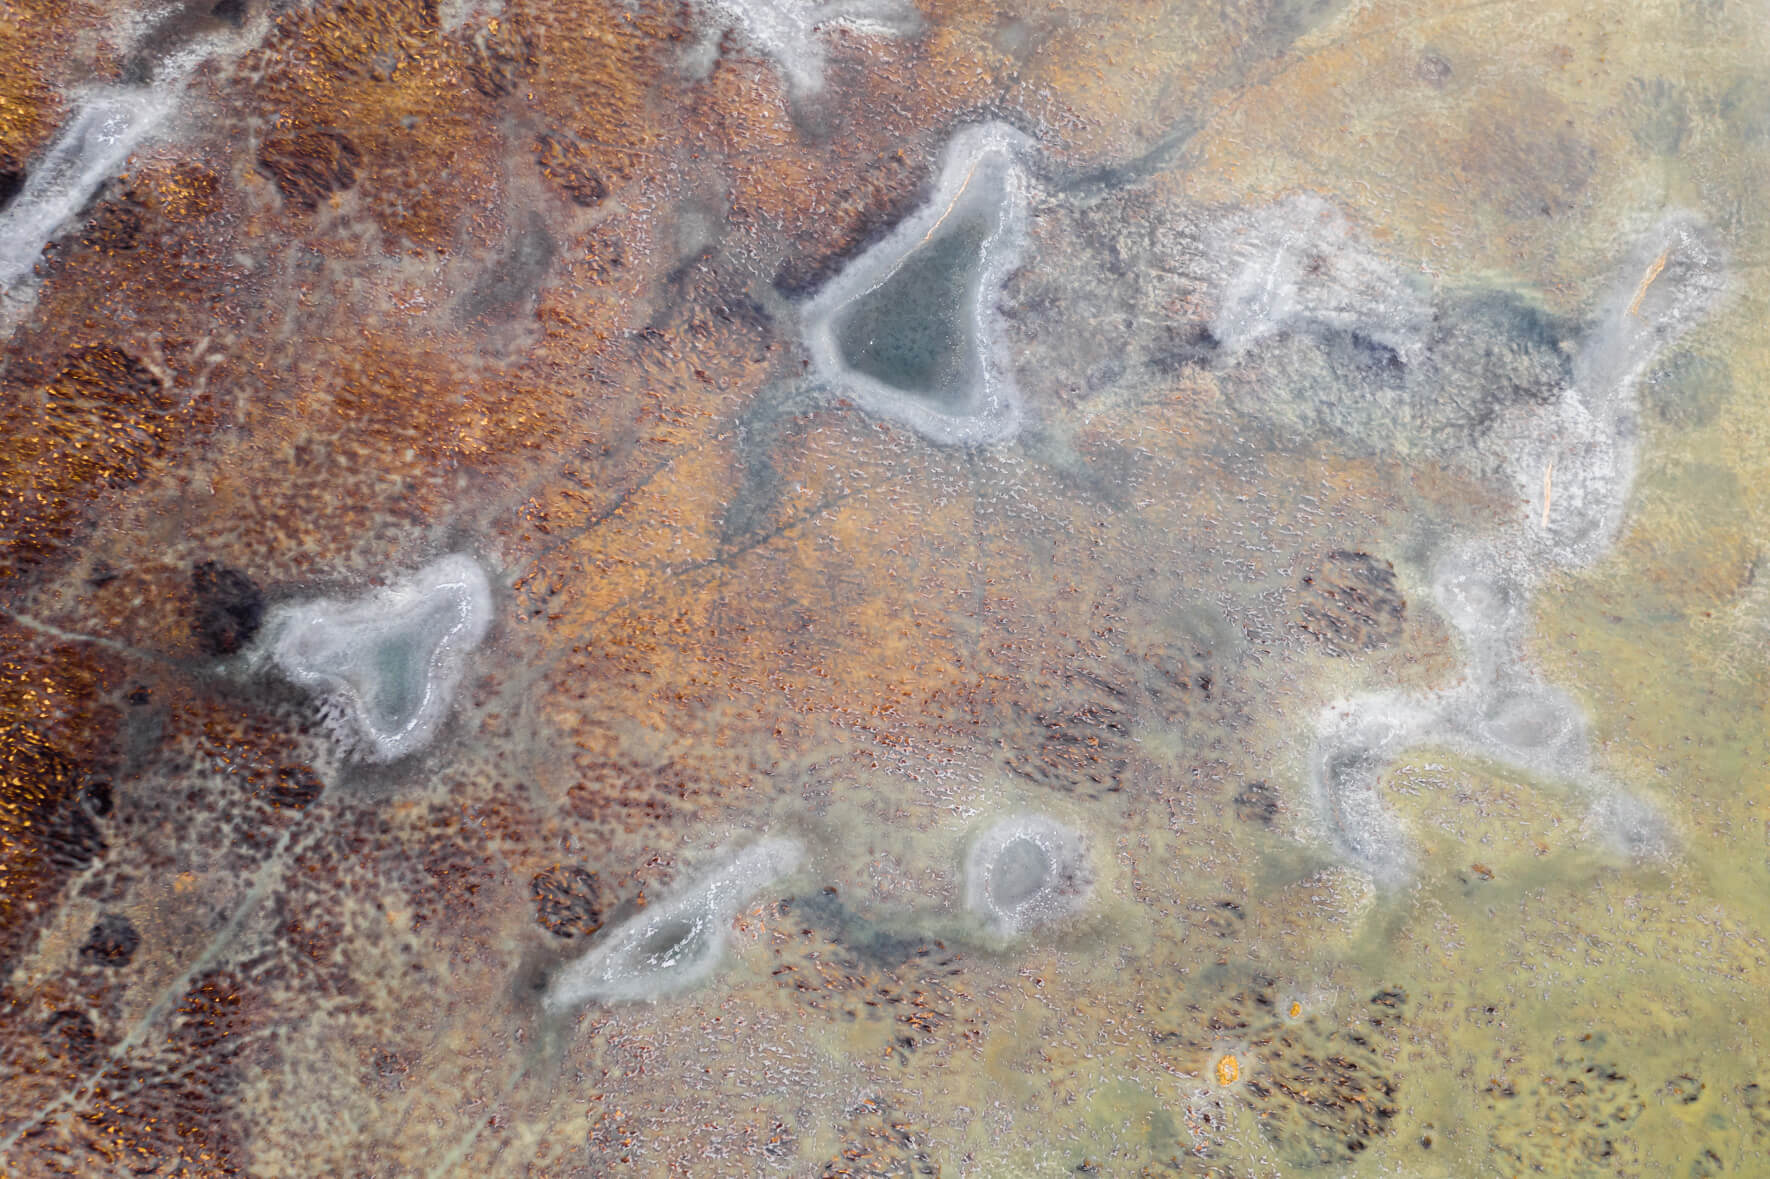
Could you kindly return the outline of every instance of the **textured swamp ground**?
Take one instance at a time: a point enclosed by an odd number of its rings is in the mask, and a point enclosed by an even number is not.
[[[918,5],[918,21],[816,34],[821,69],[782,70],[725,7],[611,2],[229,4],[135,26],[104,6],[15,0],[0,13],[0,193],[23,186],[89,83],[133,84],[178,36],[239,39],[191,68],[167,120],[55,238],[0,316],[0,1173],[220,1175],[1722,1175],[1770,1168],[1770,1074],[1762,993],[1770,971],[1770,581],[1770,405],[1759,279],[1770,243],[1770,31],[1756,6],[1705,0],[1640,5],[1317,3]],[[1639,381],[1638,464],[1620,535],[1596,561],[1537,582],[1522,657],[1585,712],[1594,765],[1653,809],[1667,850],[1641,859],[1609,851],[1563,784],[1447,748],[1415,747],[1381,769],[1380,793],[1409,836],[1411,875],[1389,888],[1341,857],[1306,784],[1315,718],[1361,692],[1453,688],[1465,663],[1430,586],[1446,538],[1482,535],[1516,506],[1480,466],[1485,410],[1423,435],[1317,412],[1392,385],[1385,348],[1351,332],[1347,357],[1298,336],[1223,362],[1209,337],[1235,225],[1304,195],[1339,213],[1370,252],[1449,307],[1523,305],[1501,343],[1562,351],[1666,209],[1693,210],[1721,246],[1730,293]],[[1014,438],[975,450],[941,446],[809,383],[793,308],[920,205],[955,129],[991,119],[1031,138],[1028,239],[999,303],[1025,414]],[[358,595],[457,551],[489,570],[496,608],[435,744],[390,765],[341,758],[307,697],[242,662],[263,617],[285,601]],[[737,912],[721,969],[699,989],[658,1001],[546,1011],[540,993],[586,946],[743,839],[796,838],[804,862]],[[1075,919],[1005,944],[964,919],[966,842],[997,817],[1044,813],[1090,840],[1094,891]]]

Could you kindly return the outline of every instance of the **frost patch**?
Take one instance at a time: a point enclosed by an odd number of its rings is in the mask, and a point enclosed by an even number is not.
[[[710,62],[726,32],[733,31],[773,63],[795,100],[811,96],[823,89],[825,56],[823,41],[833,29],[843,29],[866,36],[904,36],[919,29],[921,21],[915,8],[905,0],[700,0],[705,29],[700,53]]]
[[[1029,141],[1004,124],[989,124],[960,132],[949,145],[933,199],[831,280],[803,309],[806,342],[819,378],[875,415],[902,422],[933,441],[950,445],[984,445],[1009,439],[1022,424],[1022,404],[1003,341],[997,305],[1003,285],[1018,264],[1025,234],[1028,182],[1017,158]]]
[[[1223,289],[1211,328],[1213,336],[1232,357],[1240,354],[1264,337],[1294,329],[1355,333],[1410,360],[1418,355],[1432,323],[1432,310],[1423,284],[1380,258],[1359,239],[1345,215],[1313,194],[1292,198],[1262,211],[1230,232],[1223,251],[1231,260],[1231,276]]]
[[[1664,821],[1647,801],[1599,773],[1592,760],[1585,719],[1570,696],[1530,671],[1525,646],[1531,590],[1546,573],[1587,565],[1610,550],[1621,528],[1637,465],[1636,387],[1661,351],[1697,323],[1723,293],[1724,275],[1720,252],[1710,233],[1689,213],[1673,213],[1659,222],[1624,266],[1577,350],[1566,387],[1553,397],[1514,397],[1495,410],[1481,448],[1488,471],[1511,483],[1517,507],[1488,536],[1456,542],[1439,556],[1431,578],[1437,605],[1462,639],[1468,675],[1462,687],[1423,695],[1384,694],[1361,697],[1329,708],[1318,724],[1308,781],[1322,819],[1341,854],[1389,886],[1405,881],[1411,870],[1406,837],[1382,803],[1376,784],[1383,768],[1407,749],[1429,743],[1455,748],[1526,773],[1565,781],[1589,798],[1588,836],[1633,859],[1665,854],[1672,842]],[[1367,321],[1396,322],[1382,306],[1367,310]]]
[[[696,880],[672,899],[646,907],[559,974],[547,989],[542,1005],[557,1013],[590,1001],[609,1003],[656,1000],[681,993],[711,977],[723,957],[729,926],[741,906],[760,889],[797,869],[804,853],[800,844],[789,838],[770,838],[750,846],[717,869]]]
[[[31,273],[44,247],[66,221],[79,212],[99,186],[117,174],[132,151],[161,126],[174,105],[172,97],[152,88],[106,90],[89,95],[54,142],[31,168],[20,191],[0,215],[0,287],[12,287]]]
[[[280,609],[269,628],[271,660],[288,680],[318,695],[342,748],[365,761],[391,762],[427,746],[447,716],[469,654],[487,633],[492,613],[491,591],[484,571],[466,556],[452,555],[432,563],[401,584],[350,602],[321,599]]]
[[[1084,842],[1077,833],[1051,819],[1038,815],[1016,815],[998,821],[983,831],[973,843],[965,860],[965,906],[1000,937],[1011,938],[1054,922],[1078,910],[1086,900],[1094,881]]]

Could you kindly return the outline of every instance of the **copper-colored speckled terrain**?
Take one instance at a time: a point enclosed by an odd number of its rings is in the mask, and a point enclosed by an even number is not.
[[[156,9],[14,0],[0,10],[0,204],[25,182],[92,86],[126,86],[198,43],[166,120],[64,224],[0,306],[0,1175],[361,1176],[1756,1175],[1770,1170],[1770,779],[1769,400],[1761,280],[1770,252],[1770,16],[1735,0],[1449,5],[1271,0],[993,4],[922,0],[893,28],[833,22],[818,30],[823,88],[803,94],[721,5],[635,0],[233,0]],[[1497,435],[1330,432],[1305,407],[1417,360],[1359,337],[1358,369],[1310,368],[1272,342],[1234,362],[1207,359],[1226,260],[1260,211],[1315,202],[1431,297],[1442,336],[1465,306],[1528,306],[1547,356],[1574,355],[1620,281],[1641,309],[1678,276],[1634,260],[1668,210],[1689,210],[1711,236],[1723,293],[1631,385],[1632,480],[1617,537],[1590,562],[1546,567],[1531,592],[1520,661],[1578,705],[1599,779],[1654,816],[1639,855],[1605,842],[1601,806],[1560,779],[1446,739],[1416,741],[1381,767],[1379,788],[1411,857],[1399,886],[1339,847],[1308,780],[1322,710],[1360,693],[1453,691],[1470,673],[1432,582],[1446,538],[1484,535],[1517,509]],[[796,308],[925,201],[955,131],[995,120],[1027,135],[1028,241],[997,302],[1027,424],[999,445],[944,447],[811,379]],[[314,701],[268,670],[257,645],[283,603],[362,596],[448,553],[468,553],[491,577],[495,613],[432,746],[384,766],[350,759]],[[760,835],[796,839],[804,861],[739,906],[718,971],[684,995],[552,1011],[542,999],[569,962]],[[990,937],[963,911],[965,847],[992,817],[1042,813],[1087,838],[1092,890],[1076,914],[1020,939]]]

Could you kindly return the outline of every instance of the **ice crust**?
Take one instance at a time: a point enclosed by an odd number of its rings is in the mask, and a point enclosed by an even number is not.
[[[1308,760],[1308,783],[1322,822],[1341,854],[1388,887],[1408,881],[1413,867],[1405,833],[1384,805],[1376,785],[1383,768],[1408,749],[1428,744],[1454,748],[1525,773],[1564,782],[1588,800],[1588,832],[1629,856],[1657,854],[1670,845],[1665,824],[1649,802],[1602,774],[1593,763],[1584,716],[1571,697],[1530,670],[1525,647],[1531,591],[1544,574],[1587,565],[1609,550],[1621,528],[1637,462],[1635,387],[1660,351],[1701,319],[1724,291],[1724,271],[1718,246],[1694,216],[1679,211],[1662,218],[1625,263],[1570,365],[1567,387],[1551,399],[1517,399],[1500,412],[1483,442],[1488,468],[1515,490],[1517,508],[1488,535],[1454,541],[1441,551],[1432,574],[1432,594],[1445,617],[1457,630],[1466,660],[1466,680],[1456,688],[1424,694],[1380,693],[1346,699],[1324,710]],[[1296,319],[1299,297],[1260,302],[1233,292],[1225,305],[1270,307],[1265,320],[1227,330],[1255,336],[1280,310]],[[1393,333],[1399,323],[1387,296],[1372,307],[1363,330]],[[1324,298],[1342,323],[1357,319],[1348,304]]]
[[[122,169],[132,152],[163,132],[176,114],[190,78],[204,61],[219,51],[241,49],[267,25],[262,16],[247,34],[220,30],[160,48],[154,40],[162,22],[171,19],[171,9],[143,14],[120,13],[115,34],[151,57],[149,84],[98,87],[65,96],[71,113],[47,149],[30,166],[23,187],[0,213],[0,291],[12,294],[25,286],[44,248],[86,206],[96,191]]]
[[[901,36],[918,30],[921,22],[916,9],[904,0],[700,0],[706,47],[713,50],[726,30],[737,30],[741,38],[773,62],[792,97],[801,101],[823,90],[825,55],[823,41],[831,29],[840,28],[868,36]]]
[[[1085,843],[1080,834],[1044,815],[1018,814],[998,820],[982,831],[971,844],[965,862],[965,906],[999,937],[1012,938],[1054,922],[1078,910],[1085,902],[1094,882]]]
[[[1219,247],[1230,260],[1230,277],[1219,297],[1219,306],[1211,326],[1214,337],[1231,356],[1238,356],[1262,338],[1291,329],[1356,332],[1410,360],[1419,356],[1432,323],[1432,308],[1423,282],[1386,262],[1362,242],[1345,216],[1318,195],[1303,194],[1271,206],[1233,227]]]
[[[44,248],[65,222],[78,213],[98,187],[117,173],[131,152],[162,125],[174,105],[173,97],[156,88],[110,88],[87,95],[43,156],[32,165],[23,187],[0,215],[0,287],[12,287],[31,273]]]
[[[544,1008],[558,1013],[588,1002],[613,1003],[656,1000],[679,994],[703,982],[714,973],[723,956],[729,925],[743,904],[768,884],[797,870],[804,852],[797,840],[766,838],[737,853],[716,869],[698,878],[671,899],[648,906],[556,976],[543,997]]]
[[[272,661],[287,679],[323,698],[344,749],[366,761],[391,762],[427,746],[446,717],[469,654],[483,638],[491,622],[492,596],[485,572],[469,557],[451,554],[425,567],[404,582],[349,603],[324,598],[281,608],[268,628]]]
[[[993,123],[962,130],[949,144],[932,200],[850,264],[802,307],[805,338],[819,380],[853,399],[867,412],[904,423],[933,442],[949,445],[982,446],[1011,438],[1023,420],[1022,402],[1002,340],[997,302],[1004,282],[1017,266],[1025,233],[1029,182],[1018,160],[1030,141],[1007,125]],[[956,306],[942,316],[941,299],[957,291]],[[949,262],[967,267],[961,275],[940,271]],[[907,374],[902,384],[886,378],[890,368]],[[913,372],[929,377],[921,387],[907,375]]]

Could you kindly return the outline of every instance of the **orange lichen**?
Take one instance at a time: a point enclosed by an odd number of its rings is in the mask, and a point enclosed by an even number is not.
[[[1228,1086],[1237,1082],[1241,1075],[1241,1067],[1237,1057],[1231,1054],[1225,1054],[1218,1059],[1214,1068],[1215,1077],[1220,1086]]]
[[[485,222],[501,187],[498,165],[492,152],[460,150],[496,118],[492,107],[509,88],[527,55],[519,40],[462,41],[444,33],[433,4],[415,0],[354,0],[327,8],[294,10],[279,17],[264,45],[250,55],[250,67],[263,76],[250,99],[271,125],[263,140],[273,148],[268,166],[292,201],[297,218],[343,188],[357,187],[356,198],[389,238],[387,244],[446,253],[462,245],[462,231],[476,220]],[[297,161],[319,158],[318,180],[300,179],[309,168]],[[339,175],[340,163],[348,167],[348,184]]]
[[[52,136],[61,104],[55,88],[78,64],[68,55],[43,51],[44,46],[64,42],[71,32],[94,13],[80,4],[38,3],[11,3],[0,9],[0,68],[0,171],[18,171]]]
[[[215,212],[219,207],[222,178],[209,168],[197,162],[182,161],[143,170],[136,178],[135,192],[143,203],[162,212],[170,221],[184,223],[198,222]]]

